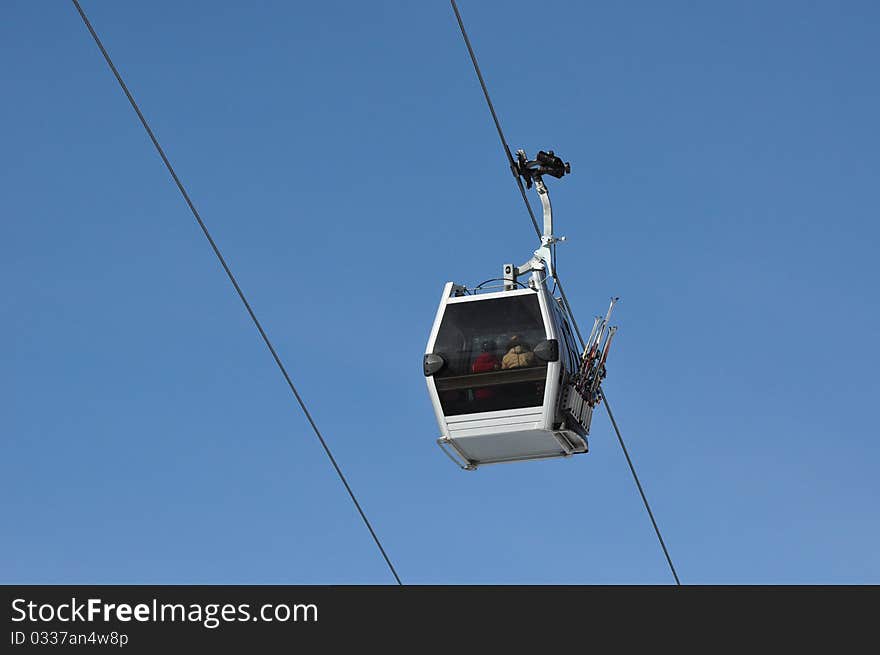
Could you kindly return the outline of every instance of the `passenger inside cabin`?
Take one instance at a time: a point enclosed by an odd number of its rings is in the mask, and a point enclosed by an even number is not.
[[[494,344],[490,341],[484,341],[481,345],[481,352],[476,358],[473,363],[472,368],[472,373],[481,373],[494,371],[501,369],[501,363],[494,353]],[[489,388],[477,388],[474,392],[475,399],[480,400],[487,400],[494,397],[494,391]]]
[[[510,340],[507,347],[507,351],[502,360],[502,368],[507,370],[533,367],[538,365],[536,357],[529,344],[523,341],[519,335],[513,335]],[[505,392],[509,398],[514,399],[517,406],[524,406],[541,405],[543,401],[545,382],[525,382],[508,385]]]
[[[501,364],[494,352],[494,344],[490,341],[483,341],[481,344],[481,352],[476,358],[472,366],[472,372],[476,373],[488,372],[501,369]]]
[[[509,369],[535,366],[535,356],[528,344],[522,341],[518,335],[513,335],[510,340],[507,347],[507,351],[502,360],[501,369]]]

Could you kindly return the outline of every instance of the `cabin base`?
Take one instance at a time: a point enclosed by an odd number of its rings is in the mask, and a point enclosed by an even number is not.
[[[566,457],[588,451],[587,440],[570,431],[555,431],[535,429],[475,436],[450,437],[442,437],[437,440],[438,444],[451,459],[466,470],[475,470],[478,466],[489,464]]]

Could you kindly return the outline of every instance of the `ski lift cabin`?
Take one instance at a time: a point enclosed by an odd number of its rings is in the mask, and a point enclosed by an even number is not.
[[[474,468],[481,464],[565,456],[588,451],[587,437],[592,407],[582,402],[584,411],[576,416],[567,413],[566,394],[580,361],[570,329],[556,302],[536,273],[531,281],[533,286],[483,294],[467,294],[461,286],[449,282],[445,287],[424,359],[429,392],[442,435],[438,442],[463,468]]]
[[[559,239],[553,237],[549,196],[541,178],[541,173],[560,177],[571,169],[551,153],[540,152],[536,161],[528,162],[521,150],[519,171],[530,188],[533,181],[544,208],[544,234],[534,256],[523,266],[504,265],[503,287],[499,291],[482,292],[483,284],[473,290],[449,281],[445,287],[423,358],[428,390],[441,434],[437,444],[464,469],[472,470],[483,464],[561,457],[587,452],[592,411],[599,398],[598,384],[604,374],[604,362],[616,328],[606,329],[614,299],[604,320],[598,316],[583,353],[578,347],[563,302],[548,289],[548,280],[553,280],[552,247]],[[529,280],[527,285],[519,281],[520,275]]]

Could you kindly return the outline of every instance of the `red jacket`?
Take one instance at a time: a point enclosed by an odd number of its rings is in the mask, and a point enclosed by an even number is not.
[[[500,362],[496,356],[487,352],[482,352],[475,360],[472,366],[472,373],[479,373],[492,371],[500,367]]]
[[[480,373],[493,371],[500,367],[500,362],[496,356],[487,352],[482,352],[475,360],[472,366],[472,373]],[[475,389],[474,395],[476,400],[484,400],[494,396],[493,390],[488,388]]]

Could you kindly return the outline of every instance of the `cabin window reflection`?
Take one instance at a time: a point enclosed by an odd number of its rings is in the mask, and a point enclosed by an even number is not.
[[[444,358],[446,365],[434,377],[444,414],[455,415],[539,406],[543,404],[547,364],[534,355],[533,348],[547,337],[536,293],[502,298],[447,304],[434,350]]]

